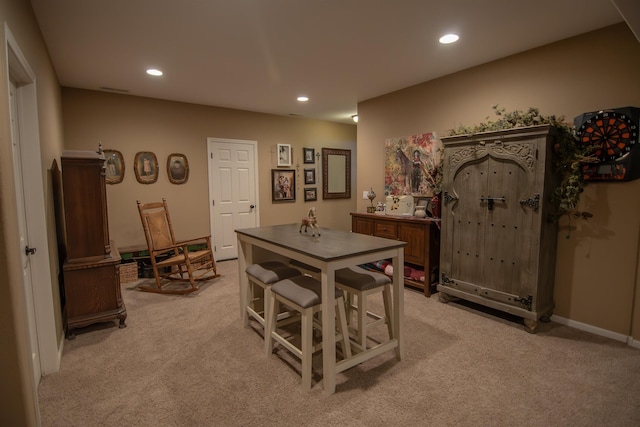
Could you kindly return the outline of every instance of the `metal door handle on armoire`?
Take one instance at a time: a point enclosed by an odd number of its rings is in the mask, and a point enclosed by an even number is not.
[[[501,197],[495,197],[487,196],[489,197],[481,196],[480,199],[481,202],[487,201],[487,204],[488,210],[493,210],[494,202],[494,201],[498,201],[505,202],[506,200],[505,196]]]

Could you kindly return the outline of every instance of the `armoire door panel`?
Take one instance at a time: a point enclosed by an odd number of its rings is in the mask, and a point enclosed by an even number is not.
[[[483,278],[485,265],[482,261],[485,253],[486,212],[480,200],[480,194],[486,190],[487,181],[488,165],[486,161],[472,162],[458,169],[452,185],[452,192],[458,195],[458,199],[451,204],[449,214],[452,220],[449,227],[451,246],[448,252],[451,257],[451,264],[445,272],[449,277],[473,283]]]
[[[497,197],[490,210],[487,202],[487,235],[485,241],[486,258],[484,264],[488,266],[483,282],[478,284],[484,287],[489,286],[497,291],[512,294],[522,286],[519,270],[527,261],[527,248],[520,244],[524,233],[528,232],[528,228],[521,225],[526,219],[530,212],[522,209],[519,202],[521,194],[525,193],[529,186],[531,171],[525,170],[518,164],[508,159],[488,157],[489,167],[487,197]]]

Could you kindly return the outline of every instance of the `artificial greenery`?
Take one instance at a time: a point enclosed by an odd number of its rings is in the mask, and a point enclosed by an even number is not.
[[[559,184],[554,191],[552,199],[555,209],[555,215],[556,219],[564,215],[571,217],[587,219],[591,217],[590,213],[577,210],[577,205],[586,184],[582,172],[582,165],[586,163],[593,163],[598,160],[592,155],[595,150],[595,146],[579,143],[574,127],[566,122],[564,116],[542,115],[537,108],[530,108],[525,112],[518,110],[508,112],[504,109],[494,104],[493,109],[498,118],[492,121],[488,116],[485,122],[472,126],[460,126],[450,131],[450,135],[476,134],[481,132],[496,131],[536,125],[549,125],[557,129],[556,142],[554,146],[554,167],[558,174]]]

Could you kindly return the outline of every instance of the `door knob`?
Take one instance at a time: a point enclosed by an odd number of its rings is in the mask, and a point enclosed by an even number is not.
[[[25,255],[32,255],[36,253],[36,248],[30,248],[29,246],[25,246]]]
[[[256,208],[255,207],[255,205],[251,204],[250,207],[252,209]]]

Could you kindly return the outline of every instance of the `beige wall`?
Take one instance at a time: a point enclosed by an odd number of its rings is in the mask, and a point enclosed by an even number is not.
[[[492,104],[498,104],[510,110],[537,107],[544,114],[563,115],[571,121],[579,114],[600,109],[640,105],[640,45],[624,23],[556,43],[363,102],[359,103],[357,193],[372,187],[381,195],[384,187],[383,156],[382,148],[385,139],[432,131],[445,136],[448,130],[461,124],[470,125],[480,122],[493,115]],[[638,288],[637,278],[640,206],[640,180],[626,183],[602,183],[588,185],[579,208],[593,213],[595,217],[586,222],[574,220],[569,224],[565,219],[561,224],[555,283],[556,315],[599,328],[640,339],[640,305],[633,316],[633,300]],[[358,198],[358,210],[364,211],[366,203]],[[571,227],[571,238],[565,238]]]
[[[8,89],[6,35],[4,26],[0,31],[0,273],[0,382],[0,425],[36,425],[38,419],[37,396],[33,390],[25,310],[26,304],[22,287],[22,276],[19,253],[15,249],[19,247],[18,227],[13,174]],[[41,156],[46,219],[49,230],[47,234],[51,265],[51,276],[55,298],[58,298],[57,283],[57,254],[51,186],[49,169],[54,159],[58,158],[62,148],[62,127],[59,85],[28,0],[5,0],[0,3],[0,22],[9,29],[35,76],[36,82]],[[55,300],[54,305],[58,338],[62,337],[59,301]]]
[[[209,234],[209,208],[207,146],[207,137],[213,137],[257,141],[260,225],[266,225],[299,222],[311,206],[316,206],[321,226],[350,230],[350,212],[355,210],[355,195],[349,200],[322,200],[322,177],[320,160],[313,165],[302,163],[303,146],[314,148],[317,154],[324,148],[352,149],[352,163],[355,168],[356,150],[356,126],[352,125],[256,113],[117,94],[68,88],[63,88],[62,95],[65,135],[65,149],[78,150],[96,150],[101,140],[104,149],[114,149],[121,152],[125,161],[124,182],[107,186],[110,234],[119,248],[145,244],[135,200],[147,202],[167,199],[176,233],[180,239]],[[271,199],[271,169],[277,168],[276,147],[277,143],[292,144],[292,170],[299,164],[299,170],[296,174],[296,203],[273,203]],[[157,183],[148,185],[137,183],[132,164],[138,151],[150,151],[156,154],[160,171]],[[169,182],[166,171],[166,161],[169,154],[178,152],[187,156],[190,172],[186,184],[176,185]],[[316,167],[316,184],[307,186],[318,188],[318,201],[304,202],[304,168]],[[352,184],[356,174],[354,168]]]

